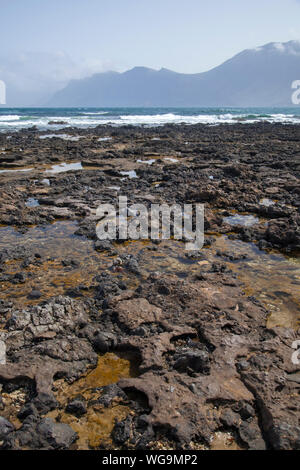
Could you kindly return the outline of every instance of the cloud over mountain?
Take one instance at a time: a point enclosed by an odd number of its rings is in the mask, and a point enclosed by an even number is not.
[[[56,53],[28,52],[22,52],[16,55],[6,56],[0,56],[0,79],[6,83],[7,89],[7,103],[11,106],[21,106],[36,105],[45,103],[58,90],[66,86],[71,79],[79,79],[103,70],[105,65],[100,60],[90,59],[88,58],[79,62],[75,62],[69,55],[62,51],[57,51]]]

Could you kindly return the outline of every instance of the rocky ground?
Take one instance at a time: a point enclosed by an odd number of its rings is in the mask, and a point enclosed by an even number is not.
[[[177,449],[300,449],[300,366],[292,363],[292,343],[299,338],[300,276],[296,272],[289,287],[278,285],[272,292],[275,304],[283,299],[291,319],[287,322],[270,321],[270,303],[249,290],[233,267],[240,262],[255,275],[246,247],[284,262],[292,256],[297,267],[300,247],[300,127],[266,124],[206,126],[169,125],[157,128],[114,127],[102,126],[90,130],[64,129],[54,138],[33,128],[8,135],[0,134],[0,337],[7,347],[7,364],[0,366],[0,440],[2,449]],[[183,242],[102,242],[96,238],[96,210],[100,203],[116,203],[118,194],[127,195],[129,204],[136,203],[205,203],[205,247],[198,252],[186,253]],[[272,283],[271,275],[263,293],[267,295]],[[245,248],[241,251],[235,248],[240,241]],[[222,240],[228,241],[224,249],[219,247]]]

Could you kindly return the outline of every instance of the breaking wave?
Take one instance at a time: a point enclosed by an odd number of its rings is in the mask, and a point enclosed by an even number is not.
[[[275,109],[271,108],[200,108],[180,108],[176,109],[156,108],[109,108],[105,109],[85,108],[65,108],[47,109],[43,108],[9,109],[0,108],[0,131],[17,130],[34,126],[41,130],[50,129],[60,129],[68,127],[78,127],[83,128],[94,127],[98,125],[107,125],[120,126],[124,125],[143,126],[159,126],[167,124],[200,124],[213,125],[241,123],[246,124],[261,122],[296,124],[300,124],[300,108]]]

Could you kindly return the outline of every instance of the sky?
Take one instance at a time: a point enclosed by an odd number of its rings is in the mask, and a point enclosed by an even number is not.
[[[179,72],[188,73],[202,72],[213,68],[242,50],[259,46],[269,42],[284,42],[294,39],[300,39],[300,0],[114,0],[0,0],[0,76],[19,87],[36,89],[37,76],[40,88],[47,87],[51,81],[62,87],[70,78],[80,78],[97,72],[109,70],[124,71],[140,65],[159,69],[163,67]]]

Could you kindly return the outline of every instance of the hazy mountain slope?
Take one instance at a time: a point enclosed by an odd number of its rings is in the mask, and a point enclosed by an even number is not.
[[[291,83],[295,80],[300,79],[300,41],[291,41],[287,43],[271,43],[259,48],[243,51],[221,65],[207,72],[198,74],[182,74],[163,69],[157,71],[143,67],[137,67],[124,73],[110,72],[97,74],[82,80],[73,80],[63,89],[57,93],[53,97],[47,104],[51,106],[97,106],[101,107],[160,106],[172,107],[183,106],[291,106]]]

